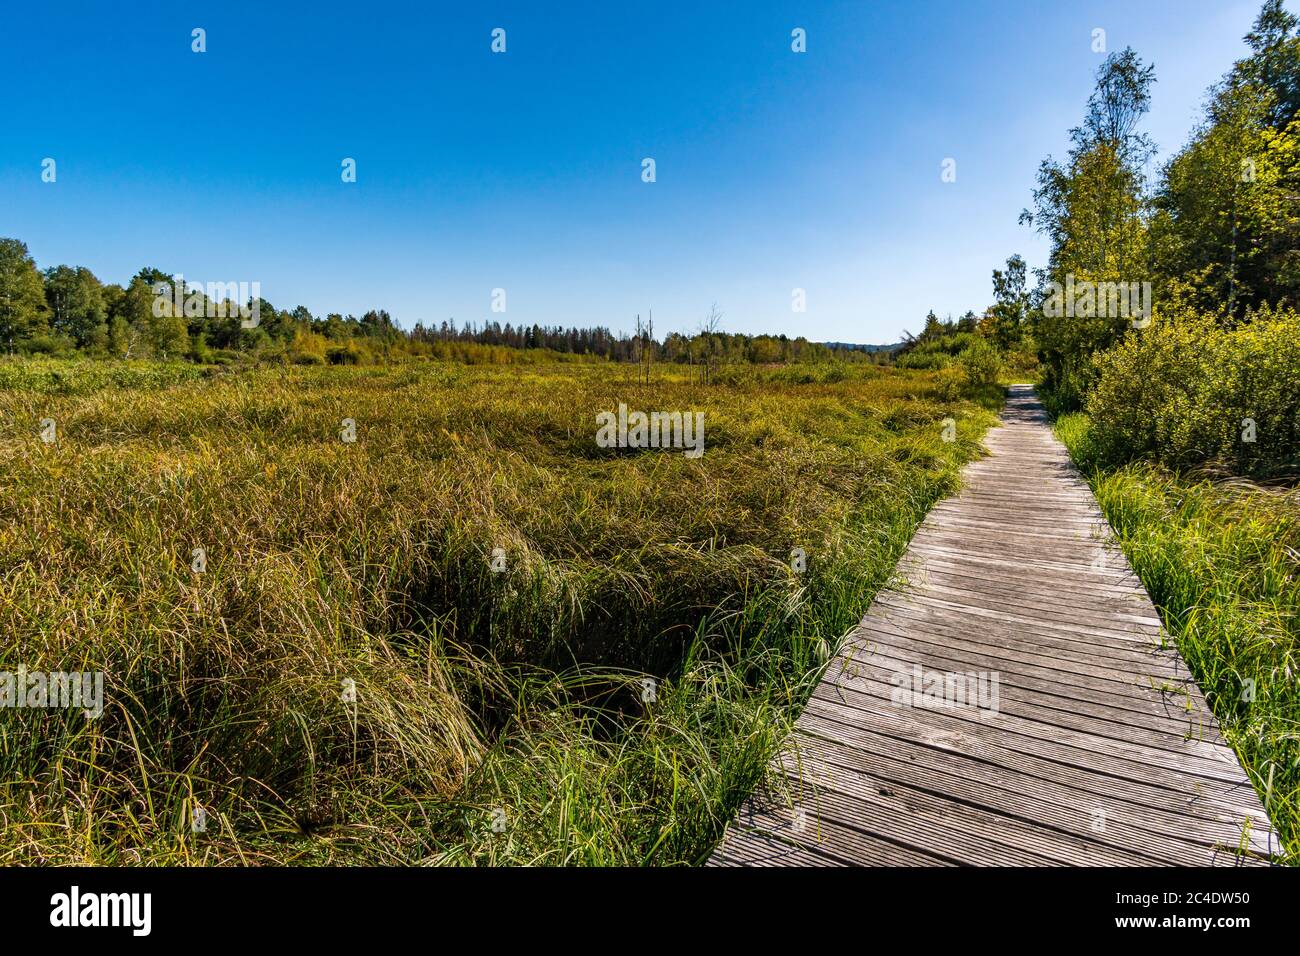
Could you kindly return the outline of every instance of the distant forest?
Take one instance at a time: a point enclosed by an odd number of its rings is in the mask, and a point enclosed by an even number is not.
[[[359,317],[334,313],[319,317],[303,306],[280,310],[264,299],[209,298],[204,287],[177,280],[158,268],[141,269],[126,286],[102,283],[88,268],[63,265],[40,270],[22,241],[0,238],[0,349],[9,354],[127,359],[152,358],[221,363],[247,358],[305,364],[365,364],[416,355],[469,362],[502,363],[519,360],[518,352],[532,352],[537,359],[730,363],[766,363],[827,360],[836,356],[858,361],[887,361],[887,353],[873,357],[873,347],[815,343],[801,337],[728,333],[720,330],[722,315],[714,307],[693,332],[674,332],[656,339],[652,324],[637,322],[637,332],[616,334],[606,327],[576,328],[505,323],[444,321],[435,326],[418,323],[410,331],[398,327],[386,310],[371,310]],[[256,305],[256,322],[244,319]]]

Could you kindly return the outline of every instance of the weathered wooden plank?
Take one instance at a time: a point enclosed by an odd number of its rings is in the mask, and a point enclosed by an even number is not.
[[[1097,754],[1115,754],[1132,761],[1157,766],[1174,763],[1186,771],[1235,783],[1236,777],[1231,771],[1236,755],[1212,739],[1190,738],[1155,727],[1140,727],[1033,702],[1013,692],[1006,693],[999,687],[996,713],[962,708],[938,711],[959,720],[978,721],[981,725],[1037,737],[1048,737]],[[869,662],[855,673],[842,673],[834,682],[823,682],[819,690],[833,685],[841,702],[861,712],[882,706],[894,707],[890,697],[895,690],[888,673],[874,672]]]
[[[1100,633],[1082,626],[1078,628],[1052,627],[1051,622],[1010,614],[1000,616],[993,612],[978,613],[979,609],[945,606],[942,602],[926,601],[907,602],[903,597],[892,595],[878,599],[879,619],[893,622],[909,630],[938,626],[954,629],[960,634],[979,632],[1007,646],[1025,645],[1037,648],[1052,649],[1092,670],[1092,659],[1100,666],[1139,666],[1151,673],[1160,673],[1173,680],[1187,674],[1179,659],[1169,656],[1172,648],[1162,646],[1158,636],[1127,633]],[[1101,656],[1100,647],[1107,647],[1107,653]]]
[[[945,653],[941,645],[927,650],[924,663],[945,672],[973,671],[999,672],[1001,693],[1035,700],[1047,706],[1067,707],[1103,720],[1159,729],[1165,733],[1208,739],[1218,730],[1196,707],[1176,706],[1164,694],[1157,702],[1148,692],[1123,697],[1110,690],[1099,690],[1081,683],[1078,675],[1024,665],[1009,670],[1007,660],[991,655],[973,653],[969,647],[954,653]],[[924,662],[912,648],[897,648],[886,640],[865,648],[842,668],[836,663],[827,672],[825,680],[836,681],[841,670],[852,673],[860,669],[859,664],[873,664],[893,672]]]
[[[902,614],[873,617],[859,625],[850,640],[858,641],[861,634],[863,645],[879,643],[898,644],[888,639],[900,637],[921,652],[926,646],[941,648],[950,656],[957,651],[981,653],[1015,665],[1031,665],[1056,671],[1062,681],[1075,681],[1113,694],[1139,697],[1147,694],[1150,688],[1160,683],[1153,675],[1129,667],[1113,666],[1108,659],[1087,665],[1054,643],[1033,644],[1009,630],[987,635],[973,629],[947,625],[941,622],[924,622],[924,637],[915,635],[917,619]],[[1161,678],[1169,682],[1171,694],[1183,694],[1190,681],[1189,675],[1184,671],[1177,679]]]
[[[1069,609],[1068,619],[1090,623],[1118,625],[1125,629],[1158,636],[1164,630],[1160,617],[1145,612],[1119,595],[1108,598],[1090,595],[1087,601],[1074,601],[1059,584],[1052,587],[1026,586],[1017,591],[999,587],[987,581],[981,582],[931,569],[919,582],[918,593],[943,596],[963,605],[997,611],[1012,610],[1031,616],[1055,620],[1061,618],[1063,610]]]
[[[1116,839],[1097,829],[1098,808],[1126,829],[1137,830],[1120,846],[1136,853],[1160,855],[1156,845],[1171,838],[1177,844],[1236,845],[1246,820],[1256,823],[1252,831],[1261,846],[1267,846],[1259,820],[1232,804],[1221,804],[1212,796],[1171,806],[1169,792],[1140,782],[1124,782],[1075,767],[1063,775],[1054,763],[1027,761],[1014,768],[1000,764],[994,751],[967,752],[937,747],[921,762],[911,741],[863,730],[854,724],[815,715],[803,725],[796,739],[803,767],[829,761],[851,767],[885,781],[895,782],[1039,823],[1104,842]],[[1187,817],[1197,817],[1194,827],[1188,828]]]
[[[819,813],[816,799],[796,802],[787,807],[771,804],[751,807],[733,826],[738,829],[738,846],[759,846],[775,849],[771,841],[811,854],[827,857],[841,865],[936,866],[957,866],[961,860],[941,852],[924,850],[907,843],[887,840]],[[725,845],[728,849],[734,844],[729,840]]]
[[[1013,387],[1000,426],[986,436],[987,457],[966,466],[961,495],[937,504],[912,541],[894,577],[832,661],[799,720],[790,750],[772,763],[785,803],[765,791],[751,797],[710,862],[714,865],[949,865],[1223,864],[1266,861],[1277,845],[1257,795],[1176,650],[1168,646],[1159,616],[1110,533],[1096,501],[1048,425],[1031,388]],[[938,709],[895,698],[896,682],[915,668],[941,675],[978,673],[998,678],[996,707],[961,700]]]
[[[815,866],[842,867],[851,865],[837,858],[783,842],[769,834],[754,830],[738,831],[737,836],[711,856],[706,865],[734,867],[739,866],[771,867],[778,866]]]
[[[1078,575],[1085,580],[1115,585],[1131,586],[1137,584],[1137,579],[1127,567],[1121,555],[1107,552],[1100,562],[1095,555],[1084,555],[1073,561],[1038,557],[1033,562],[1034,573],[1053,572],[1069,576]],[[1019,556],[1011,556],[992,545],[982,547],[978,541],[956,546],[949,542],[914,539],[908,551],[923,557],[932,554],[964,560],[973,565],[990,564],[1017,569],[1023,576],[1028,566],[1025,559]]]
[[[1086,766],[1130,779],[1147,779],[1177,790],[1183,783],[1217,781],[1234,786],[1239,778],[1232,768],[1179,752],[1162,751],[1055,724],[1023,718],[1000,709],[994,718],[982,718],[974,708],[960,707],[949,710],[895,706],[887,698],[863,694],[841,684],[819,684],[807,706],[814,710],[819,704],[844,706],[873,726],[892,726],[896,733],[901,723],[915,728],[918,733],[954,734],[968,740],[1002,741],[1011,749],[1033,753],[1078,766]]]
[[[893,819],[906,823],[914,815],[926,815],[925,825],[914,836],[921,847],[952,845],[947,834],[954,829],[974,833],[992,845],[971,853],[968,862],[1033,865],[1033,860],[1017,859],[1005,848],[1025,849],[1039,860],[1071,865],[1161,865],[1201,862],[1208,847],[1183,840],[1174,832],[1156,833],[1139,826],[1146,814],[1113,799],[1099,796],[1065,795],[1064,802],[1039,807],[1043,787],[1030,795],[999,787],[982,786],[961,778],[882,759],[824,738],[801,737],[800,744],[814,780],[824,789],[834,787],[867,805],[888,807]],[[1234,845],[1241,835],[1238,827],[1228,823],[1215,824],[1225,846]],[[875,812],[863,814],[870,830]]]
[[[948,586],[1007,599],[1034,602],[1051,597],[1057,610],[1066,608],[1084,611],[1104,609],[1125,613],[1144,610],[1145,603],[1137,593],[1128,588],[1085,585],[1062,578],[1026,580],[1023,575],[1015,577],[997,569],[979,571],[946,562],[933,560],[924,565],[899,567],[899,582],[894,589],[907,590],[909,584],[932,584]]]
[[[903,787],[874,787],[863,783],[857,774],[826,761],[817,761],[802,778],[789,777],[795,789],[797,806],[806,810],[805,828],[843,826],[894,842],[907,842],[938,854],[953,855],[962,862],[978,865],[1044,865],[1072,852],[1068,839],[1053,839],[1051,835],[972,807],[961,808],[920,791],[905,793]],[[1131,856],[1107,861],[1117,865],[1156,862]],[[1082,849],[1075,846],[1076,862],[1087,862]]]
[[[922,590],[910,590],[906,592],[886,591],[876,601],[885,606],[925,613],[940,617],[959,620],[963,623],[987,627],[1020,625],[1034,629],[1048,629],[1060,635],[1073,635],[1080,638],[1097,638],[1147,647],[1152,645],[1160,635],[1158,630],[1127,626],[1126,622],[1114,620],[1109,624],[1080,619],[1080,615],[1031,614],[1024,610],[984,608],[949,597],[934,595]],[[981,618],[977,623],[969,618]]]

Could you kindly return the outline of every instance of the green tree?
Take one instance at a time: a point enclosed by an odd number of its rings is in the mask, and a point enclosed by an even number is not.
[[[1071,148],[1064,164],[1048,158],[1040,166],[1031,211],[1022,212],[1021,221],[1033,225],[1050,239],[1050,262],[1040,279],[1063,286],[1070,282],[1147,282],[1150,272],[1147,236],[1150,209],[1143,169],[1155,150],[1147,136],[1138,130],[1138,123],[1149,108],[1154,71],[1130,49],[1109,56],[1099,70],[1083,124],[1071,131]],[[1053,314],[1038,310],[1033,315],[1034,336],[1044,368],[1046,390],[1056,408],[1075,408],[1094,377],[1091,356],[1120,340],[1129,319],[1116,315]]]
[[[66,336],[80,349],[101,350],[107,345],[107,310],[102,285],[88,268],[63,265],[46,270],[44,285],[45,299],[49,310],[51,330],[56,334]]]
[[[994,269],[992,275],[995,303],[989,310],[984,325],[990,337],[1000,350],[1007,351],[1019,346],[1023,340],[1023,326],[1029,311],[1029,293],[1027,285],[1027,266],[1025,260],[1017,254],[1007,258],[1005,270]]]
[[[0,239],[0,346],[11,351],[48,332],[43,280],[25,244],[15,239]]]
[[[1300,301],[1300,223],[1295,214],[1295,198],[1300,192],[1300,48],[1300,22],[1276,0],[1267,0],[1246,40],[1253,54],[1240,62],[1211,90],[1203,120],[1188,144],[1165,168],[1152,225],[1153,253],[1164,287],[1202,310],[1240,316],[1265,302],[1279,303]]]
[[[1282,128],[1290,124],[1300,110],[1300,73],[1297,69],[1297,62],[1300,58],[1300,38],[1297,34],[1297,18],[1285,9],[1281,0],[1265,0],[1251,31],[1244,38],[1252,50],[1252,56],[1235,65],[1232,76],[1239,82],[1268,90],[1271,95],[1271,109],[1267,121],[1273,128]]]
[[[918,338],[922,342],[929,341],[943,337],[946,331],[944,326],[932,309],[927,314],[925,324]]]
[[[182,357],[190,351],[191,343],[184,314],[175,314],[173,294],[170,290],[171,279],[157,270],[146,268],[136,275],[116,303],[111,339],[124,358],[143,358],[147,357],[170,358]],[[164,285],[168,287],[160,297],[156,288]]]

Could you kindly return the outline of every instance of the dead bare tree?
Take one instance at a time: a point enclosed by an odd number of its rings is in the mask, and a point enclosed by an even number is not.
[[[653,313],[650,309],[649,317],[646,329],[646,341],[644,351],[646,356],[645,373],[645,383],[649,384],[651,377],[651,370],[653,362],[655,346],[653,320]]]
[[[651,368],[653,361],[655,344],[654,339],[652,310],[648,323],[643,324],[640,315],[636,315],[636,329],[633,341],[633,354],[638,370],[638,383],[649,384],[651,377]]]
[[[640,375],[642,344],[642,324],[640,315],[637,313],[636,318],[635,332],[633,340],[633,357],[637,365],[638,371],[638,383],[640,379]]]
[[[712,358],[714,350],[713,336],[719,332],[723,313],[718,310],[716,300],[712,305],[709,313],[701,323],[698,334],[704,337],[703,349],[704,350],[702,376],[704,384],[710,384],[712,380]]]

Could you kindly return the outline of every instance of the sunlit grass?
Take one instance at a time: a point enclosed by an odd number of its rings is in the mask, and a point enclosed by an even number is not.
[[[0,863],[687,863],[701,860],[768,763],[829,651],[866,608],[931,502],[949,492],[992,416],[924,374],[853,367],[744,371],[705,389],[665,369],[647,386],[621,365],[470,369],[425,363],[390,368],[265,370],[201,376],[140,366],[88,369],[10,363],[0,384],[0,629],[0,670],[104,670],[108,708],[98,722],[64,712],[0,710]],[[621,402],[642,410],[704,410],[707,451],[696,461],[675,452],[598,449],[594,415]],[[959,441],[941,441],[941,420],[956,416]],[[194,804],[209,814],[202,833],[190,829]],[[39,439],[41,420],[57,423],[57,443]],[[807,552],[806,571],[791,569],[792,548]],[[344,418],[356,422],[356,443],[340,438]],[[193,549],[206,550],[206,571],[192,571]],[[507,570],[492,571],[495,548]]]
[[[1102,470],[1095,468],[1086,415],[1068,415],[1058,420],[1056,430],[1085,472],[1105,514],[1223,728],[1224,736],[1239,756],[1268,811],[1291,863],[1300,862],[1300,494],[1295,489],[1265,488],[1247,483],[1180,476],[1144,462]]]

